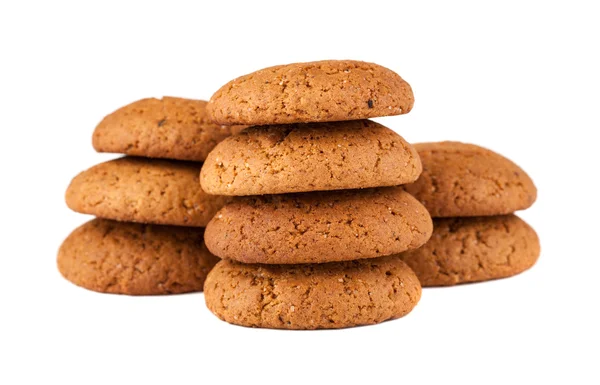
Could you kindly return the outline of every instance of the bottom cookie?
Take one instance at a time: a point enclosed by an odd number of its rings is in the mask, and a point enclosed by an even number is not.
[[[521,273],[535,264],[540,253],[540,244],[537,234],[528,224],[513,214],[500,216],[461,218],[434,218],[434,229],[430,240],[421,248],[398,254],[409,265],[419,278],[422,286],[444,286],[503,278]]]
[[[134,295],[148,295],[169,294],[202,291],[206,276],[219,259],[209,252],[203,242],[203,229],[173,226],[166,226],[119,222],[97,218],[84,224],[72,232],[60,247],[57,260],[58,269],[66,279],[77,285],[97,292]]]
[[[283,329],[331,329],[373,324],[401,317],[409,313],[421,298],[421,287],[416,276],[397,255],[379,258],[318,264],[282,265],[244,264],[229,260],[221,260],[208,275],[205,286],[205,298],[207,306],[215,315],[224,321],[242,326]]]

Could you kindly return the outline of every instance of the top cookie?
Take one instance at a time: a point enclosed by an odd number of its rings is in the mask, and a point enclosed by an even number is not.
[[[399,135],[387,127],[368,120],[341,122],[279,125],[251,127],[228,138],[216,146],[206,159],[200,177],[202,187],[208,194],[227,195],[254,195],[364,188],[401,185],[415,181],[421,172],[422,166],[416,150]]]
[[[414,98],[410,85],[394,72],[377,64],[347,60],[328,60],[314,62],[283,65],[266,68],[233,80],[222,87],[211,97],[207,109],[209,115],[218,124],[243,124],[254,125],[341,121],[363,119],[382,116],[398,115],[407,113],[413,108]]]
[[[139,100],[117,110],[104,118],[98,125],[93,134],[93,146],[98,152],[121,153],[129,155],[157,158],[163,158],[183,160],[203,161],[214,146],[228,136],[245,128],[237,126],[224,126],[212,123],[208,118],[206,112],[207,101],[168,97],[160,99],[151,98]]]
[[[536,199],[537,189],[528,175],[518,166],[508,159],[492,151],[476,145],[457,142],[414,143],[423,164],[423,171],[417,182],[404,186],[405,190],[420,200],[433,217],[448,217],[483,216],[507,214],[530,207]]]

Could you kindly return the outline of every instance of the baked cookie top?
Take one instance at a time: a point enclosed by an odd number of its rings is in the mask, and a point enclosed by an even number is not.
[[[414,97],[410,85],[394,72],[378,64],[349,60],[328,60],[322,61],[274,66],[260,70],[233,80],[223,86],[211,97],[207,110],[213,120],[220,124],[242,124],[255,125],[342,121],[403,114],[410,112],[414,103]]]
[[[399,135],[387,127],[369,120],[357,120],[343,122],[279,125],[251,127],[220,142],[207,158],[201,172],[201,187],[210,194],[229,195],[253,195],[363,188],[399,185],[415,181],[421,173],[422,167],[417,151]]]
[[[111,221],[97,218],[84,224],[72,232],[60,247],[57,260],[58,269],[65,278],[77,285],[97,292],[134,295],[144,295],[167,294],[201,291],[207,274],[219,259],[208,252],[202,241],[203,229],[175,226],[162,226]]]
[[[210,251],[219,257],[232,259],[247,263],[280,264],[319,263],[380,257],[419,247],[429,239],[432,231],[431,219],[425,208],[413,197],[397,186],[388,188],[249,197],[239,198],[223,207],[208,224],[205,234],[205,241]]]
[[[245,264],[228,260],[221,260],[208,275],[204,288],[206,304],[214,314],[224,321],[242,326],[284,329],[331,329],[373,324],[401,317],[410,312],[419,301],[421,294],[421,287],[416,275],[396,256],[382,258],[322,264],[284,265],[267,265]]]
[[[434,218],[434,228],[432,237],[425,245],[418,249],[399,254],[402,259],[409,265],[419,278],[423,286],[442,286],[495,279],[507,277],[520,273],[534,265],[540,255],[540,244],[537,234],[528,224],[514,214],[499,216],[462,218]]]
[[[485,216],[507,214],[530,207],[536,199],[537,189],[528,175],[518,166],[508,159],[492,151],[476,145],[457,142],[414,143],[423,164],[423,172],[417,181],[403,187],[423,203],[433,217]]]
[[[99,164],[77,175],[72,181],[66,192],[66,204],[73,210],[81,213],[94,215],[103,218],[125,221],[199,227],[204,227],[228,199],[224,197],[205,194],[199,187],[199,172],[201,164],[188,162],[129,157],[124,157]]]
[[[164,158],[197,161],[203,161],[215,145],[234,132],[239,132],[244,126],[225,126],[212,123],[207,116],[206,109],[207,101],[168,97],[160,99],[149,98],[136,101],[117,110],[104,118],[98,125],[93,134],[93,147],[99,152],[120,153],[131,155],[155,158]]]

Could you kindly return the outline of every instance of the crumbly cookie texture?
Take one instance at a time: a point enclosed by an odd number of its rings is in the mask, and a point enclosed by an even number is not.
[[[386,188],[262,196],[239,198],[223,207],[208,224],[205,234],[205,241],[210,251],[219,257],[232,259],[247,263],[280,264],[318,263],[380,257],[420,247],[430,238],[432,230],[432,221],[425,208],[413,197],[398,187]]]
[[[208,195],[199,188],[199,173],[201,164],[197,163],[128,157],[124,157],[97,165],[77,175],[72,181],[66,192],[66,203],[74,211],[113,220],[172,225],[202,227],[206,226],[215,213],[228,201],[227,197]]]
[[[536,199],[537,190],[532,180],[520,167],[506,158],[494,152],[476,145],[456,142],[416,143],[414,145],[420,156],[424,171],[416,182],[405,186],[405,189],[423,203],[433,217],[489,216],[507,214],[530,207]]]
[[[220,124],[241,124],[254,125],[341,121],[363,119],[382,116],[398,115],[407,113],[413,108],[414,98],[410,85],[394,72],[377,64],[347,60],[328,60],[323,61],[283,65],[266,68],[233,80],[226,84],[211,97],[207,110],[214,121]]]
[[[331,329],[373,324],[404,316],[414,308],[421,296],[421,286],[416,276],[396,255],[382,258],[322,264],[274,265],[245,264],[229,260],[221,260],[209,274],[204,287],[206,304],[215,315],[224,321],[242,326],[284,329]]]
[[[157,158],[165,158],[182,160],[203,161],[215,145],[233,133],[241,131],[246,126],[227,126],[216,124],[209,120],[206,111],[207,101],[168,97],[164,97],[160,99],[149,98],[136,101],[117,110],[104,118],[98,125],[93,134],[93,146],[98,152],[121,153],[129,155]]]
[[[528,269],[536,263],[540,253],[540,244],[536,232],[525,222],[514,215],[462,218],[442,218],[434,219],[434,230],[430,240],[421,248],[399,254],[418,276],[423,286],[443,286],[496,279],[512,276]]]
[[[202,291],[206,276],[219,259],[208,252],[202,241],[203,229],[195,228],[127,223],[101,219],[97,218],[86,223],[72,232],[60,247],[57,260],[58,269],[65,278],[75,284],[90,290],[106,293],[136,295],[146,295],[169,294]]]
[[[369,120],[358,120],[345,122],[279,125],[251,127],[220,142],[206,159],[201,172],[201,185],[206,193],[224,195],[256,195],[393,186],[416,181],[422,170],[421,161],[415,149],[391,129]]]

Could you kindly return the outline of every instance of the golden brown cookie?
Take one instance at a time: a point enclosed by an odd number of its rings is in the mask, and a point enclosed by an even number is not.
[[[219,196],[209,195],[200,190],[198,176],[201,164],[197,163],[128,157],[124,157],[99,164],[77,175],[72,181],[66,192],[66,204],[74,211],[113,220],[186,226],[204,227],[229,198]]]
[[[256,195],[391,186],[414,182],[421,172],[422,167],[416,150],[391,129],[369,120],[343,122],[302,124],[251,127],[222,141],[208,156],[201,171],[201,187],[210,194],[227,195]]]
[[[208,118],[206,112],[207,101],[168,97],[160,99],[150,98],[134,102],[117,110],[104,118],[95,129],[93,136],[93,147],[99,152],[121,153],[129,155],[157,158],[164,158],[197,161],[203,161],[215,145],[234,132],[239,132],[244,126],[225,126],[212,123]]]
[[[536,199],[537,190],[529,176],[516,164],[504,157],[492,151],[475,145],[457,142],[416,143],[415,146],[423,164],[423,172],[416,182],[405,186],[406,191],[412,194],[425,205],[432,217],[453,217],[498,215],[507,214],[530,207]]]
[[[394,72],[377,64],[347,60],[328,60],[324,61],[283,65],[266,68],[230,81],[212,96],[207,107],[208,113],[215,122],[222,124],[243,124],[254,125],[341,121],[363,119],[374,117],[396,115],[408,113],[413,108],[414,98],[410,85]]]
[[[170,294],[201,291],[207,274],[219,259],[208,252],[202,241],[203,228],[194,228],[127,223],[101,219],[94,219],[74,230],[61,245],[57,259],[58,269],[65,278],[77,285],[94,291],[117,294],[142,295]]]
[[[425,208],[413,197],[398,187],[264,196],[239,198],[223,207],[208,224],[205,234],[205,241],[210,251],[219,257],[232,259],[247,263],[280,264],[318,263],[380,257],[419,247],[429,239],[432,231],[431,219]]]
[[[204,287],[206,304],[215,315],[224,321],[242,326],[284,329],[332,329],[374,324],[406,315],[414,308],[421,296],[421,287],[416,275],[396,256],[373,259],[322,264],[276,265],[243,264],[235,261],[221,260],[209,274]]]
[[[423,286],[444,286],[470,282],[482,281],[508,277],[523,272],[535,264],[540,253],[540,244],[537,234],[528,224],[515,215],[462,218],[444,218],[434,219],[434,228],[432,237],[425,245],[418,249],[399,254],[418,276]]]

